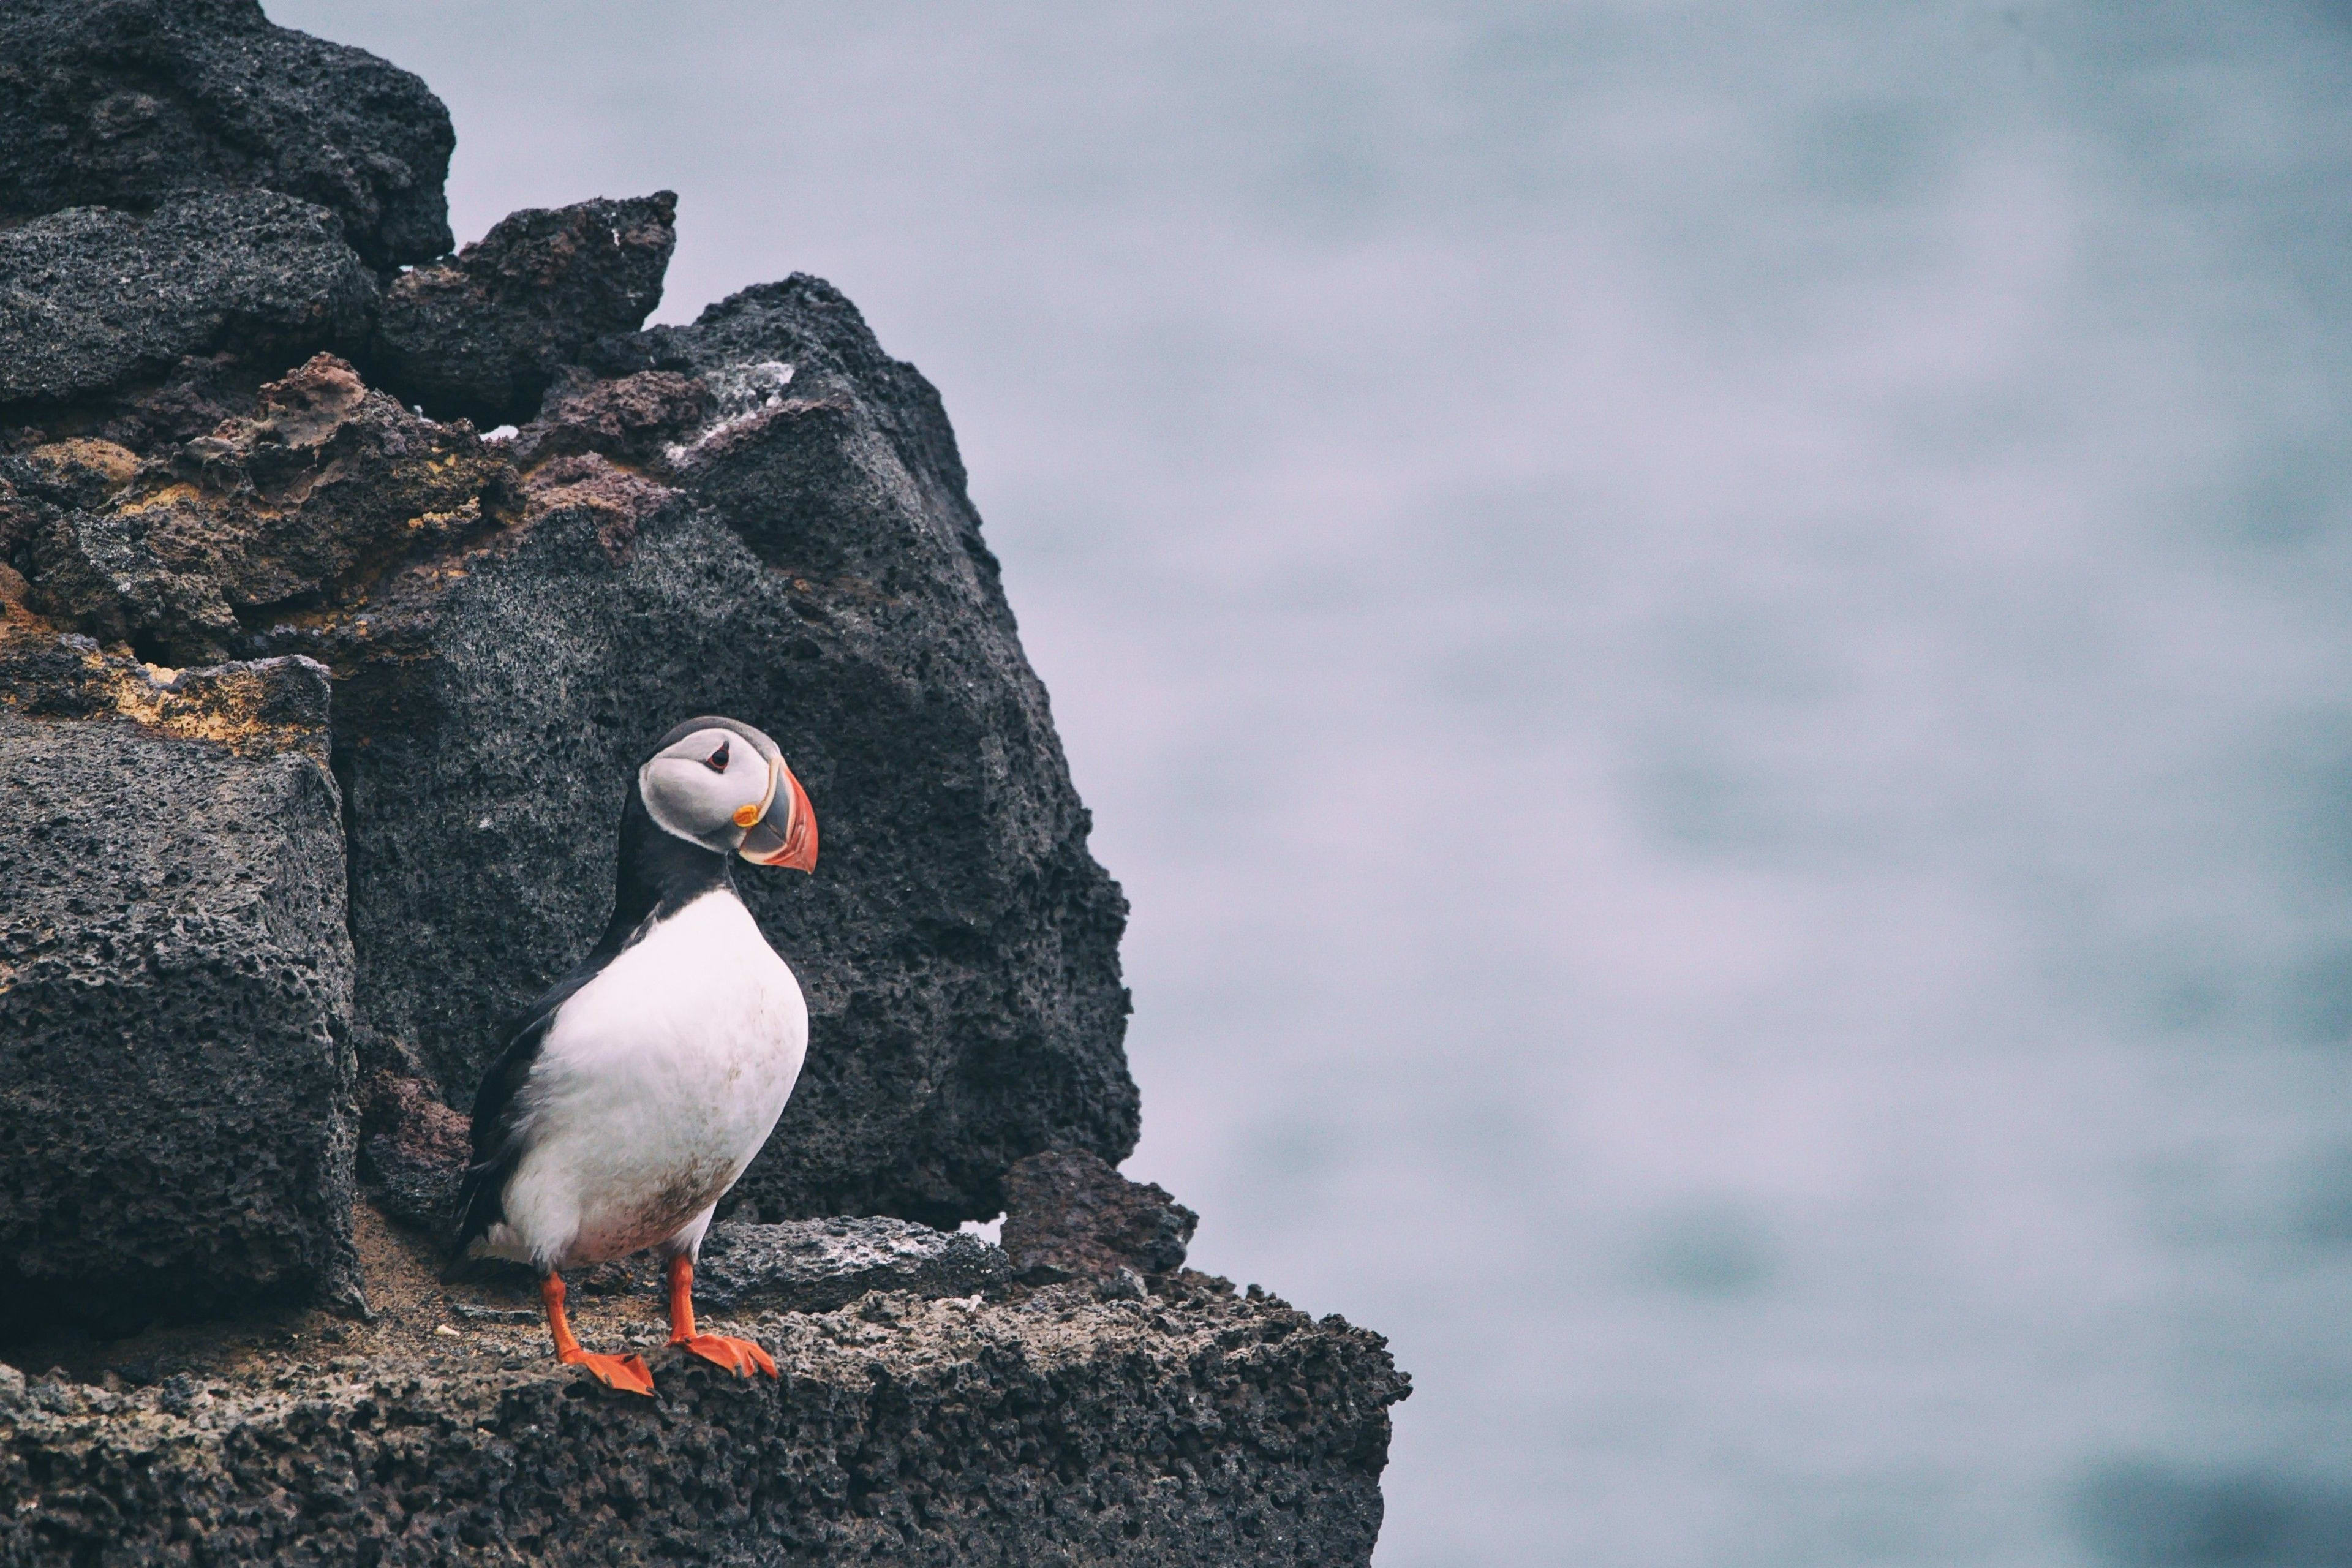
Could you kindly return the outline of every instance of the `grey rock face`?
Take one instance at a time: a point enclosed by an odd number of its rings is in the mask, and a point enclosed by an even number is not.
[[[91,652],[81,658],[86,679],[141,721],[34,720],[0,707],[0,1338],[38,1323],[80,1322],[113,1331],[257,1303],[347,1295],[352,1289],[351,955],[345,930],[339,801],[326,767],[327,672],[308,661],[282,660],[185,673],[169,684]],[[0,683],[19,697],[35,686],[18,672]]]
[[[1328,1568],[1368,1563],[1379,1523],[1391,1405],[1407,1392],[1377,1334],[1200,1289],[1142,1302],[1105,1302],[1068,1286],[996,1305],[877,1295],[832,1316],[762,1315],[727,1323],[771,1348],[782,1378],[744,1381],[666,1349],[650,1323],[638,1342],[654,1366],[658,1399],[604,1394],[545,1356],[541,1330],[471,1323],[447,1352],[288,1367],[270,1384],[180,1374],[137,1392],[0,1379],[0,1563],[142,1562],[185,1552],[199,1561],[412,1564],[486,1562],[577,1564],[831,1563],[1191,1564],[1292,1563]]]
[[[530,418],[558,372],[596,338],[636,330],[659,301],[665,270],[675,246],[676,194],[664,191],[649,197],[618,201],[600,199],[560,209],[526,209],[511,215],[448,261],[404,273],[388,289],[369,367],[372,376],[436,417],[467,417],[486,426]]]
[[[167,372],[183,358],[227,348],[274,371],[324,348],[354,352],[364,343],[376,309],[376,282],[346,242],[340,221],[331,211],[282,195],[249,190],[173,195],[147,216],[95,207],[68,209],[0,232],[0,406],[70,405]]]
[[[656,479],[623,474],[595,454],[553,459],[531,474],[533,521],[453,571],[385,577],[363,611],[295,628],[256,646],[313,652],[337,669],[337,765],[352,805],[352,920],[370,1059],[433,1076],[454,1104],[467,1104],[509,1021],[589,946],[611,908],[614,827],[628,779],[654,738],[684,714],[730,712],[774,734],[814,802],[824,849],[814,877],[738,868],[744,898],[807,990],[814,1019],[809,1060],[783,1122],[735,1192],[746,1218],[884,1212],[945,1225],[997,1213],[1004,1167],[1040,1148],[1076,1147],[1123,1159],[1137,1135],[1137,1099],[1121,1048],[1126,1001],[1116,958],[1124,900],[1086,849],[1087,819],[1071,787],[1042,689],[1023,657],[936,395],[911,368],[887,359],[848,302],[815,279],[798,279],[730,299],[689,328],[655,331],[599,350],[616,375],[686,375],[711,388],[713,417],[668,443]]]
[[[446,110],[419,79],[369,54],[270,25],[256,0],[12,0],[0,16],[0,220],[89,205],[141,209],[190,188],[256,187],[285,193],[335,212],[359,253],[379,269],[438,258],[451,247],[443,185],[456,139]]]
[[[807,1312],[833,1310],[876,1290],[908,1292],[924,1299],[964,1297],[1011,1282],[1012,1270],[1002,1250],[975,1237],[888,1217],[808,1220],[771,1224],[721,1222],[711,1226],[698,1261],[694,1289],[697,1301],[714,1310],[761,1307]]]
[[[1020,1160],[1004,1174],[1006,1210],[1003,1230],[1004,1249],[1023,1274],[1115,1279],[1121,1274],[1165,1274],[1181,1267],[1199,1216],[1158,1185],[1129,1181],[1098,1157],[1087,1152],[1055,1150]]]

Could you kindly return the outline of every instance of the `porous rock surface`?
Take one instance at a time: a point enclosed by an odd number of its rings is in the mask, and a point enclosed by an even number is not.
[[[1039,1148],[1067,1145],[1123,1158],[1137,1134],[1137,1099],[1121,1048],[1126,1002],[1116,956],[1125,902],[1085,847],[1087,826],[967,499],[951,435],[929,384],[882,353],[853,307],[828,286],[805,278],[738,295],[691,325],[605,342],[606,376],[572,377],[526,444],[527,519],[436,566],[384,576],[362,605],[254,636],[247,652],[310,652],[337,671],[337,766],[350,800],[352,918],[370,1059],[429,1077],[463,1105],[501,1043],[501,1027],[585,950],[609,913],[618,805],[650,742],[680,716],[716,711],[749,719],[775,736],[814,803],[824,847],[813,878],[738,868],[742,895],[809,994],[814,1047],[782,1123],[734,1194],[751,1218],[881,1212],[940,1224],[996,1214],[1005,1166]]]
[[[378,268],[433,259],[451,247],[443,187],[456,139],[446,110],[418,78],[365,52],[269,24],[257,0],[12,0],[0,10],[0,222],[86,205],[144,210],[185,189],[253,188],[280,192],[336,213],[358,253]]]
[[[91,648],[50,647],[0,664],[0,1339],[38,1322],[81,1321],[119,1331],[153,1318],[199,1315],[270,1301],[352,1295],[351,984],[337,793],[326,768],[327,672],[293,658],[183,674],[170,680]]]
[[[1378,1336],[1191,1277],[1144,1300],[1106,1300],[1081,1285],[975,1301],[877,1293],[829,1315],[749,1312],[723,1323],[770,1348],[782,1378],[741,1380],[666,1348],[656,1322],[584,1324],[591,1343],[643,1350],[657,1380],[656,1399],[604,1392],[547,1357],[541,1331],[494,1323],[320,1362],[293,1350],[220,1373],[174,1373],[142,1389],[37,1378],[0,1366],[0,1564],[131,1564],[160,1560],[297,1563],[758,1563],[1108,1564],[1364,1563],[1378,1531],[1391,1405],[1406,1392]]]
[[[46,614],[173,664],[223,658],[246,641],[244,628],[340,604],[393,563],[464,541],[520,512],[521,489],[503,454],[475,440],[467,427],[433,426],[362,384],[348,363],[325,354],[259,390],[257,410],[130,472],[127,482],[86,505],[91,442],[41,473],[42,447],[15,464],[19,492],[47,513],[29,529],[34,605]]]
[[[467,417],[487,427],[531,418],[557,374],[598,337],[636,330],[659,301],[665,270],[675,246],[676,195],[665,192],[628,201],[595,200],[560,209],[527,209],[511,215],[445,263],[414,268],[392,280],[371,351],[370,371],[437,418]]]
[[[1015,1162],[1004,1177],[1006,1209],[1001,1236],[1013,1268],[1025,1275],[1110,1279],[1125,1268],[1141,1275],[1166,1274],[1181,1267],[1199,1216],[1160,1186],[1128,1180],[1099,1157],[1085,1151],[1051,1150]]]
[[[36,417],[141,380],[160,379],[181,360],[233,345],[241,356],[287,363],[323,348],[353,353],[365,347],[377,309],[376,280],[348,245],[333,212],[282,195],[257,190],[180,193],[145,215],[97,207],[76,207],[0,230],[0,409],[15,405]]]
[[[429,1236],[443,1238],[453,1233],[458,1218],[456,1203],[465,1168],[470,1158],[470,1119],[443,1103],[430,1080],[380,1071],[371,1078],[362,1099],[359,1174],[365,1188],[383,1212]]]
[[[794,1221],[772,1224],[724,1221],[712,1226],[697,1261],[696,1300],[719,1308],[769,1306],[797,1311],[833,1310],[875,1290],[911,1292],[925,1299],[965,1296],[1009,1284],[1012,1273],[1003,1250],[971,1235],[879,1216]]]

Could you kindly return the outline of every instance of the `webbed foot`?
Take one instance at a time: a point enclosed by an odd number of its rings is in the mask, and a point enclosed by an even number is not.
[[[697,1333],[672,1339],[672,1342],[694,1354],[743,1376],[749,1376],[755,1369],[772,1378],[778,1377],[777,1366],[767,1352],[755,1342],[732,1336]]]

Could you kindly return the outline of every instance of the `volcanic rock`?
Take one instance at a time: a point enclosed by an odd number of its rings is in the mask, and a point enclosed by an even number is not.
[[[518,463],[530,464],[542,458],[593,453],[634,465],[660,464],[667,448],[691,431],[706,426],[717,410],[718,395],[703,378],[666,371],[646,371],[606,381],[574,369],[548,393],[537,418],[516,434],[510,448]]]
[[[747,1218],[880,1212],[946,1226],[998,1213],[1004,1167],[1048,1146],[1124,1157],[1136,1138],[1137,1101],[1121,1047],[1126,1004],[1116,956],[1125,902],[1085,847],[1088,821],[1072,789],[1042,689],[1022,654],[936,394],[912,368],[887,359],[849,302],[822,282],[802,277],[734,297],[694,323],[605,342],[608,386],[568,384],[562,408],[638,399],[649,371],[704,384],[709,412],[638,471],[593,450],[541,465],[526,524],[446,570],[415,567],[377,580],[365,605],[254,637],[255,650],[311,652],[337,671],[336,763],[350,802],[352,916],[368,1059],[433,1078],[451,1104],[467,1105],[512,1018],[591,944],[611,910],[614,818],[651,741],[683,716],[724,711],[762,726],[782,744],[823,824],[824,858],[813,878],[738,868],[743,896],[808,993],[813,1019],[809,1061],[782,1124],[733,1195]],[[623,437],[616,450],[641,455],[663,414]]]
[[[257,410],[123,476],[125,452],[89,440],[39,448],[5,468],[22,495],[48,507],[31,536],[29,564],[37,608],[108,642],[128,642],[145,656],[181,664],[226,658],[248,626],[347,602],[392,564],[468,540],[520,515],[521,491],[504,454],[476,440],[468,427],[433,426],[363,385],[347,363],[324,354],[261,390]]]
[[[1055,1150],[1015,1162],[1004,1176],[1006,1208],[1002,1234],[1003,1247],[1024,1277],[1116,1279],[1123,1269],[1144,1275],[1166,1274],[1181,1268],[1199,1216],[1155,1184],[1138,1184],[1121,1175],[1100,1158],[1087,1152]]]
[[[0,405],[41,410],[81,403],[144,378],[161,378],[183,359],[229,349],[271,374],[322,348],[355,352],[364,345],[376,310],[376,280],[346,242],[341,222],[331,211],[273,192],[245,190],[174,195],[146,216],[97,207],[73,208],[0,230]]]
[[[723,1221],[711,1226],[696,1264],[696,1300],[720,1310],[764,1306],[796,1311],[827,1311],[877,1290],[908,1292],[924,1299],[968,1296],[1009,1283],[1013,1273],[1002,1250],[976,1237],[894,1218],[835,1218],[765,1224]]]
[[[263,1302],[352,1297],[351,952],[345,927],[340,802],[327,767],[328,673],[308,660],[280,659],[164,677],[89,646],[10,635],[0,647],[0,1340],[37,1324],[79,1323],[118,1332],[156,1317],[202,1316]]]
[[[1349,1565],[1367,1563],[1378,1530],[1391,1405],[1408,1392],[1377,1334],[1225,1292],[1191,1275],[1149,1300],[1108,1302],[1075,1285],[991,1302],[876,1293],[830,1315],[750,1312],[719,1325],[767,1345],[782,1377],[742,1380],[665,1346],[667,1330],[620,1303],[578,1302],[583,1341],[646,1355],[659,1388],[654,1400],[607,1393],[551,1358],[540,1326],[471,1319],[451,1336],[382,1322],[333,1331],[326,1347],[309,1325],[223,1370],[179,1370],[142,1350],[125,1363],[151,1386],[100,1385],[0,1369],[0,1563],[157,1561],[423,1563],[835,1563]]]
[[[526,209],[511,215],[449,260],[396,277],[386,294],[369,368],[373,378],[437,418],[468,417],[486,426],[530,418],[559,372],[595,338],[635,331],[659,302],[664,274],[675,244],[676,195],[665,192],[621,202],[599,199],[560,209]]]
[[[183,191],[252,187],[283,193],[336,213],[352,245],[377,269],[438,258],[451,247],[443,185],[456,139],[446,110],[419,79],[362,51],[270,25],[257,0],[13,0],[0,15],[0,221],[91,205],[143,211]]]
[[[370,1079],[361,1115],[360,1174],[371,1196],[390,1215],[436,1237],[445,1238],[454,1231],[457,1216],[455,1202],[470,1153],[470,1119],[439,1101],[428,1080],[380,1071]]]

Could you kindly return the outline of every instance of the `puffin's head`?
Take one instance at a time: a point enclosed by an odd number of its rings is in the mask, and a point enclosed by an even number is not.
[[[638,791],[654,823],[667,832],[719,854],[735,853],[752,863],[814,870],[818,852],[817,825],[811,804],[774,742],[756,728],[730,718],[712,716],[688,720],[667,733],[638,773]]]

